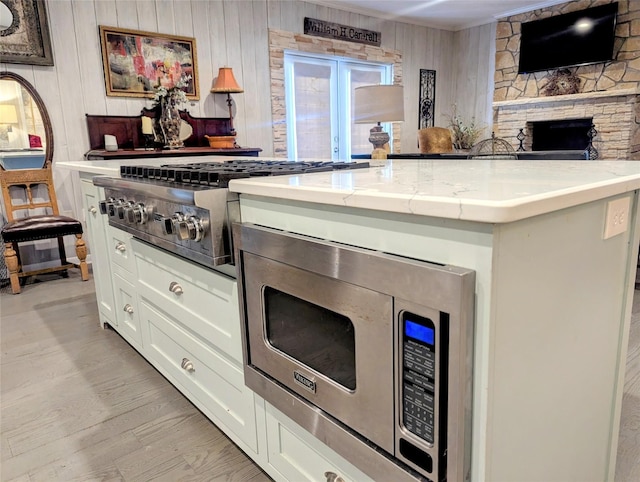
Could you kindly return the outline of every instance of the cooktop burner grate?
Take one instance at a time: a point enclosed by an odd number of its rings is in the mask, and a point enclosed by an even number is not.
[[[258,176],[291,175],[307,173],[364,168],[370,167],[368,162],[351,163],[326,161],[307,161],[249,160],[228,160],[230,161],[181,164],[167,164],[159,166],[121,166],[121,177],[126,178],[166,182],[172,184],[192,184],[221,188],[227,188],[230,180],[234,179]]]

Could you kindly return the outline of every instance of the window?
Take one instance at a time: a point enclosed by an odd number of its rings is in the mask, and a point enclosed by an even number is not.
[[[352,154],[371,153],[372,147],[368,141],[370,125],[352,123],[353,104],[353,90],[363,85],[391,84],[391,65],[367,62],[361,62],[350,59],[285,52],[285,84],[287,131],[287,148],[290,159],[317,159],[350,160]],[[385,130],[390,133],[388,125]]]

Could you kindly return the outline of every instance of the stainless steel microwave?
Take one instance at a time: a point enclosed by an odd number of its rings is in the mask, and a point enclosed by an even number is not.
[[[469,479],[472,361],[475,271],[408,258],[244,223],[234,225],[234,241],[241,299],[245,384],[374,479],[399,481],[404,480],[461,481]]]

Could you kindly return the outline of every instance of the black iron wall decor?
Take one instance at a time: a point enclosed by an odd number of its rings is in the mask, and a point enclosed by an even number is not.
[[[419,113],[418,128],[420,129],[434,126],[435,103],[435,94],[436,70],[420,69],[419,107],[418,112]]]
[[[592,124],[587,134],[589,140],[587,148],[588,156],[588,160],[597,160],[599,156],[599,152],[593,145],[593,141],[596,136],[598,132],[595,128],[595,124]]]

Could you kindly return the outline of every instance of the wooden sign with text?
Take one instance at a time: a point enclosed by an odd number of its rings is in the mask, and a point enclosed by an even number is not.
[[[377,46],[381,46],[381,33],[364,29],[352,27],[336,23],[304,17],[304,34],[323,37],[338,40],[342,40]]]

